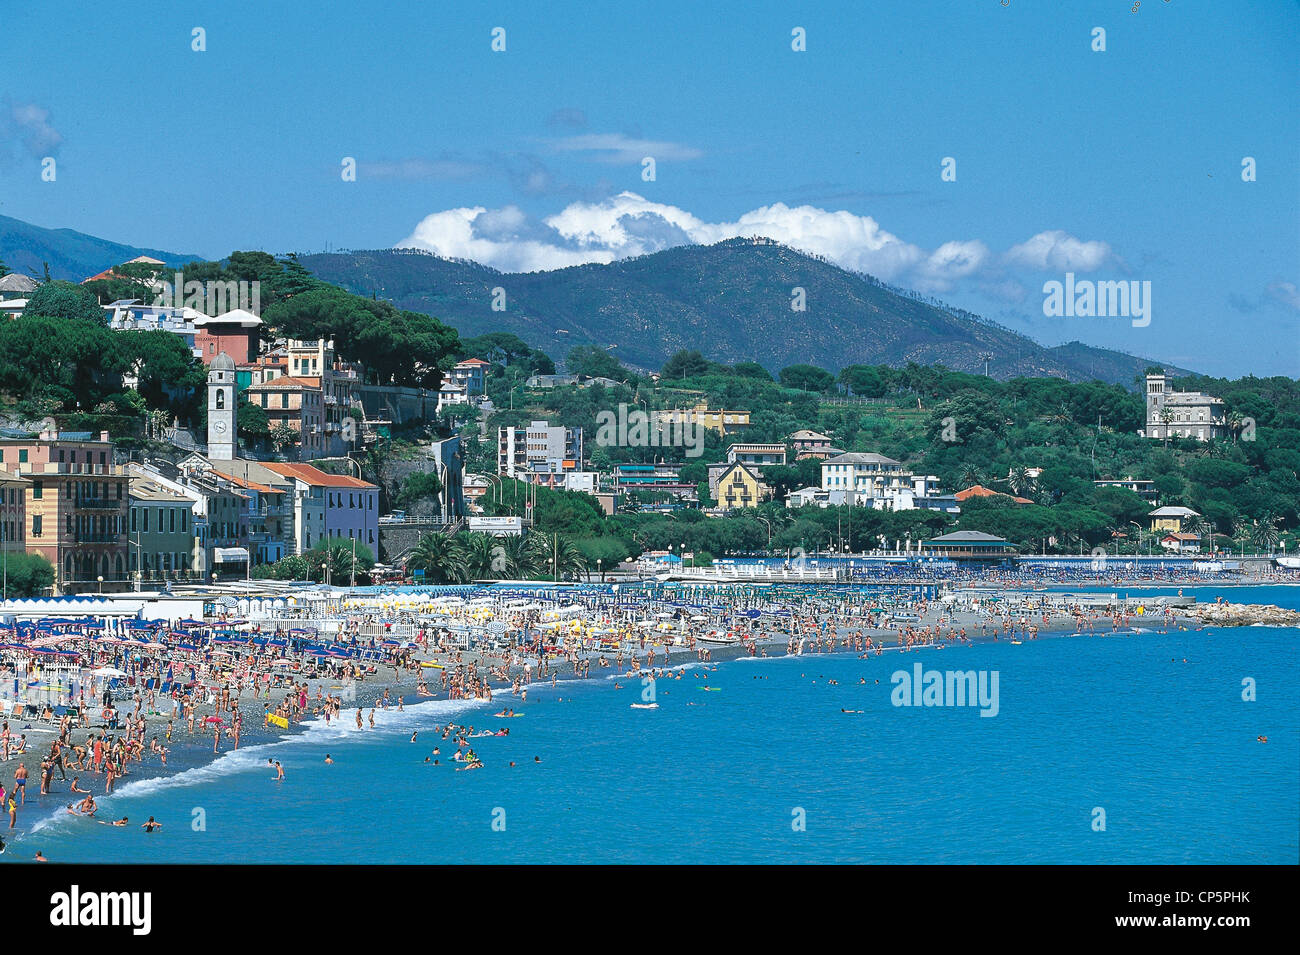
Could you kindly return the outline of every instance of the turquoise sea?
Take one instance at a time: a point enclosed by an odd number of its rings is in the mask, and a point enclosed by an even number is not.
[[[54,861],[357,863],[536,862],[713,863],[1291,863],[1300,861],[1300,630],[1239,628],[1125,636],[1065,637],[875,656],[829,655],[690,665],[684,679],[656,683],[657,710],[631,709],[643,693],[640,681],[601,676],[551,689],[534,686],[518,720],[491,718],[501,706],[430,701],[378,716],[375,730],[318,725],[290,740],[246,749],[164,780],[130,782],[102,804],[100,818],[155,816],[166,828],[154,835],[30,809],[7,857],[29,859],[37,848]],[[920,662],[927,669],[997,672],[998,715],[982,718],[977,707],[894,707],[890,674]],[[451,718],[480,727],[510,726],[510,736],[474,740],[485,769],[459,773],[431,728]],[[1300,606],[1300,587],[1185,588],[1201,598]],[[267,757],[282,760],[288,779],[276,783]],[[440,744],[443,766],[422,762]],[[1255,685],[1255,701],[1241,699],[1247,679]]]

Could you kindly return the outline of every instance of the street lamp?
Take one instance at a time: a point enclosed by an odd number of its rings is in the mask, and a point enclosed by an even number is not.
[[[601,577],[601,582],[604,583],[603,568],[603,559],[599,558],[597,559],[598,571]]]
[[[97,584],[98,592],[102,594],[102,586],[104,579],[103,575],[97,575]]]

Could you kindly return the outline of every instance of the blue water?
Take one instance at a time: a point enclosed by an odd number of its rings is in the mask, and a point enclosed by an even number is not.
[[[1300,659],[1295,628],[1237,628],[1117,637],[1049,638],[858,659],[850,655],[735,661],[657,684],[658,710],[633,710],[641,683],[604,678],[532,691],[522,719],[496,720],[489,715],[502,705],[428,702],[378,716],[376,730],[318,726],[291,740],[245,750],[167,780],[133,782],[102,802],[100,818],[129,815],[134,825],[124,830],[30,808],[7,858],[30,858],[36,847],[56,861],[209,862],[797,862],[1296,863],[1300,857]],[[998,671],[999,713],[984,719],[974,707],[893,707],[889,675],[918,661],[928,668]],[[452,716],[479,726],[510,725],[511,736],[473,741],[487,768],[457,773],[430,727]],[[1300,606],[1300,588],[1207,589],[1236,600]],[[134,826],[151,814],[166,825],[149,837]],[[274,782],[268,754],[284,762],[287,781]],[[1257,684],[1256,702],[1241,701],[1245,677]],[[445,766],[421,762],[439,744]],[[1092,829],[1097,807],[1105,811],[1105,832]],[[193,830],[200,809],[205,831]]]

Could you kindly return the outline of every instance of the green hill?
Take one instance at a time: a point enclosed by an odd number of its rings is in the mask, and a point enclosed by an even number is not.
[[[321,278],[359,293],[391,300],[400,307],[437,316],[467,336],[507,330],[560,359],[577,343],[616,347],[615,355],[626,364],[655,370],[679,348],[697,349],[718,362],[758,361],[770,370],[805,362],[832,369],[851,364],[941,364],[958,371],[983,372],[986,358],[993,377],[1048,376],[1080,380],[1098,379],[1131,387],[1135,377],[1157,361],[1075,343],[1051,348],[970,314],[894,288],[768,240],[733,239],[710,246],[685,246],[606,265],[594,264],[543,272],[515,274],[410,250],[386,250],[303,255],[302,264]],[[792,311],[792,294],[797,287],[805,290],[806,311]],[[505,289],[506,311],[492,310],[494,288]]]
[[[48,229],[0,214],[0,258],[12,272],[41,277],[44,265],[48,262],[52,278],[79,281],[141,255],[153,257],[173,267],[205,257],[197,255],[184,255],[159,250],[136,247],[99,238],[69,229]]]

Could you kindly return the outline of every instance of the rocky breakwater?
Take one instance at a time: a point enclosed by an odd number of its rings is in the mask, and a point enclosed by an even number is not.
[[[1216,603],[1214,604],[1200,604],[1187,608],[1181,612],[1208,625],[1219,626],[1248,626],[1252,625],[1300,627],[1300,612],[1279,607],[1275,605],[1251,604]]]

